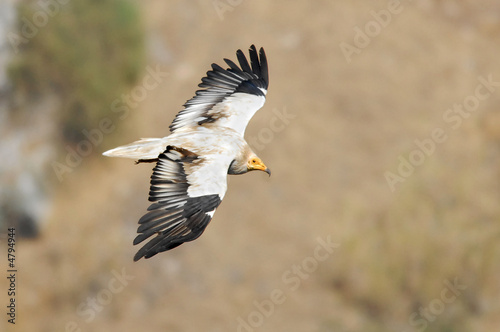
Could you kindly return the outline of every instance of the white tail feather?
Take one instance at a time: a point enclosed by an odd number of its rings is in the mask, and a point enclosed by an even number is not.
[[[109,150],[103,153],[104,156],[110,157],[114,157],[129,158],[137,160],[144,159],[154,159],[158,157],[166,148],[165,143],[162,138],[144,138],[140,140],[123,146],[122,146]]]

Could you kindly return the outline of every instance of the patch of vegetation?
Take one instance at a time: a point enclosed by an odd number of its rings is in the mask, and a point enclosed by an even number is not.
[[[60,6],[49,12],[36,1],[20,3],[18,10],[18,31],[23,40],[19,45],[19,51],[9,70],[9,74],[17,99],[23,101],[32,101],[42,94],[49,92],[58,94],[62,101],[62,108],[59,112],[63,137],[68,141],[78,142],[82,137],[82,130],[94,127],[109,111],[111,103],[134,84],[144,67],[145,56],[144,47],[144,31],[138,7],[132,0],[90,0],[88,1],[72,1],[65,4],[53,3]],[[23,31],[31,23],[35,28],[36,34],[27,39]],[[40,13],[45,13],[46,24],[36,16],[44,16]]]

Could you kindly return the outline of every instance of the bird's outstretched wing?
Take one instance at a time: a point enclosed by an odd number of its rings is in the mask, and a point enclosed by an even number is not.
[[[240,66],[236,65],[232,60],[224,59],[229,68],[225,69],[214,63],[211,70],[207,72],[207,75],[198,86],[205,89],[196,91],[196,95],[184,104],[184,109],[179,112],[170,126],[171,132],[206,125],[232,128],[243,136],[246,127],[251,118],[264,104],[269,82],[267,58],[262,47],[258,52],[253,44],[249,49],[250,65],[241,49],[236,52]]]
[[[152,175],[149,198],[153,203],[149,206],[148,211],[139,221],[138,235],[134,241],[134,245],[138,244],[147,239],[151,238],[137,253],[134,257],[134,262],[143,257],[149,258],[161,252],[169,250],[178,246],[185,242],[194,240],[202,234],[222,200],[227,188],[227,171],[229,163],[218,156],[200,156],[188,150],[172,146],[168,146],[164,152],[158,156],[158,161]]]

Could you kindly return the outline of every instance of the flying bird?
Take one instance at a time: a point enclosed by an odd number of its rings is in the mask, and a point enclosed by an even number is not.
[[[133,243],[136,245],[148,240],[134,257],[134,261],[144,258],[149,258],[161,252],[175,248],[183,243],[197,239],[204,231],[224,197],[227,187],[227,174],[243,174],[253,170],[259,170],[271,174],[269,169],[250,147],[244,138],[244,132],[252,116],[264,105],[269,83],[267,58],[263,48],[258,51],[253,44],[249,49],[250,64],[241,49],[236,52],[239,65],[228,59],[223,59],[229,67],[226,69],[214,63],[198,86],[203,89],[196,91],[195,96],[186,102],[183,109],[176,116],[170,126],[170,135],[162,138],[147,138],[104,152],[104,156],[136,159],[136,163],[149,162],[156,162],[150,182],[149,199],[152,203],[145,214],[139,220],[138,234]]]

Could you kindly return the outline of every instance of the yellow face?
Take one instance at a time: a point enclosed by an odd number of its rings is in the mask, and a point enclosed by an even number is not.
[[[270,177],[271,173],[271,172],[269,168],[263,163],[261,159],[255,156],[253,157],[251,157],[248,161],[247,167],[248,171],[256,170],[260,170],[266,172]]]

